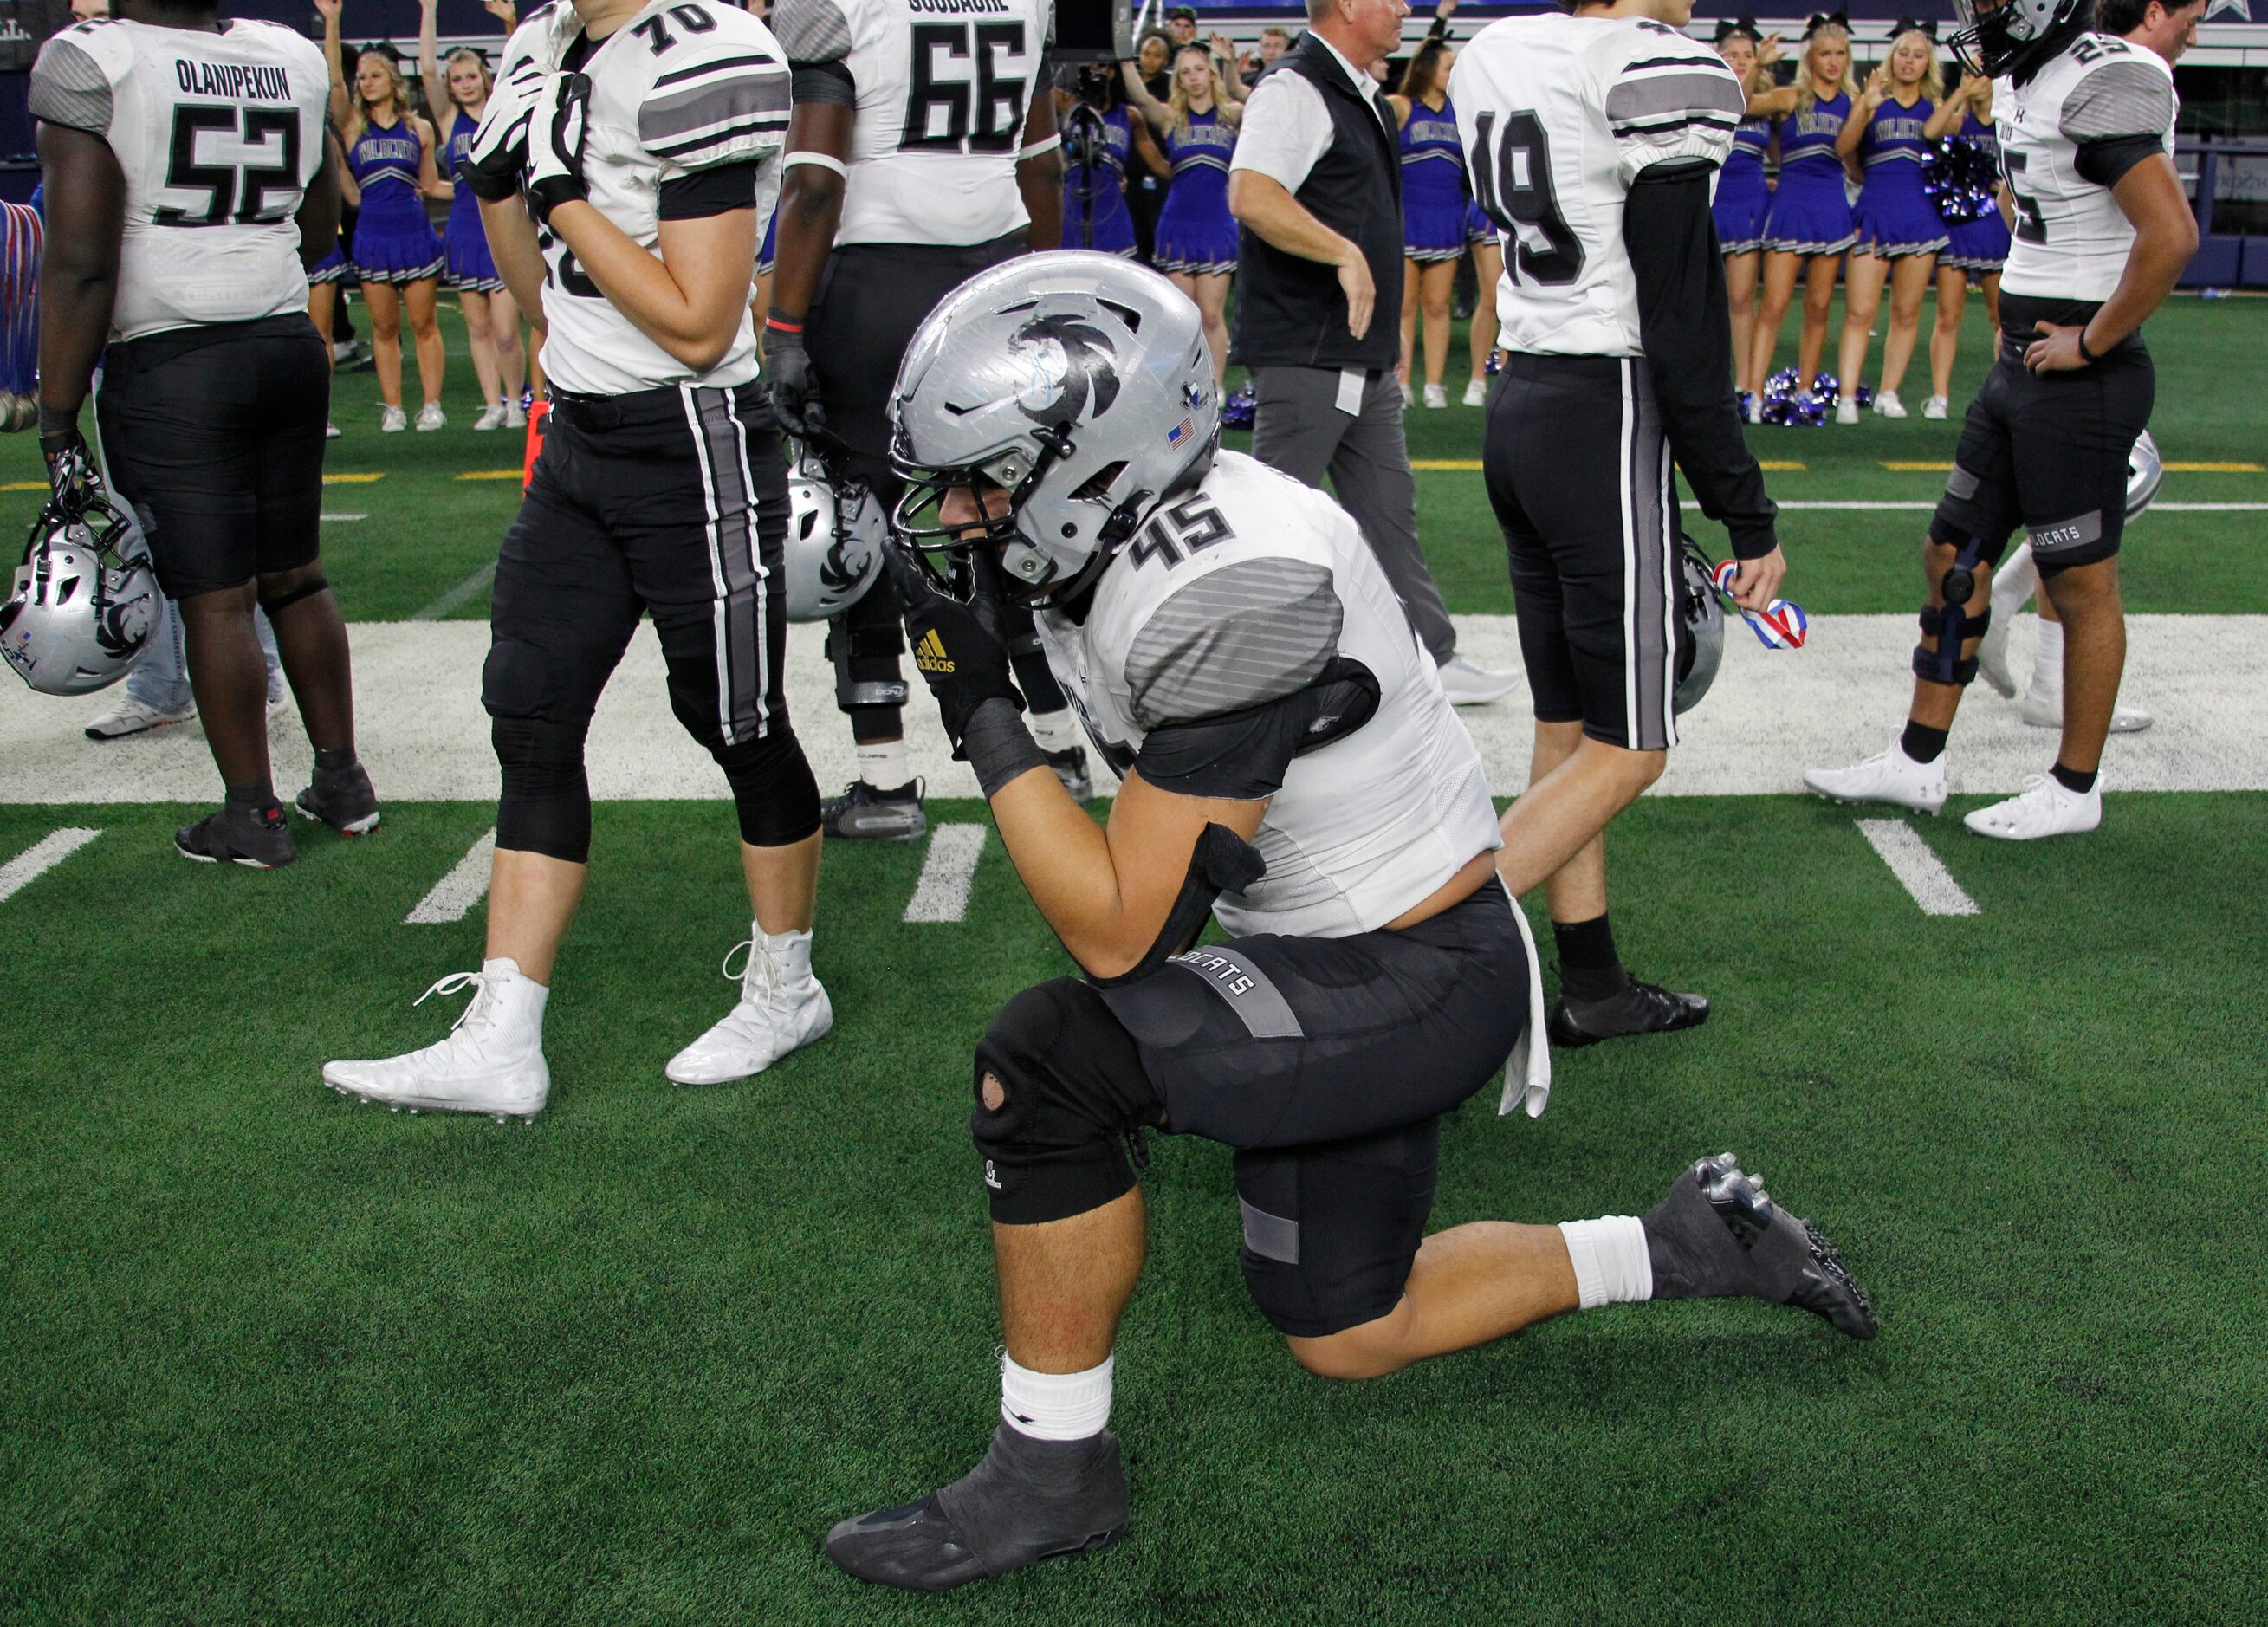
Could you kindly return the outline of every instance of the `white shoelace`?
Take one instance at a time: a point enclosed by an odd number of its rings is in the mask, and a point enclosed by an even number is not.
[[[725,979],[741,981],[743,1000],[762,1009],[770,1009],[778,988],[777,968],[771,956],[759,951],[754,937],[733,947],[724,959],[720,969]],[[746,951],[748,957],[742,973],[735,974],[731,968],[732,958]]]
[[[476,991],[452,1026],[450,1034],[453,1036],[478,1014],[482,1018],[482,1027],[494,998],[494,982],[483,970],[448,975],[436,982],[412,1004],[418,1006],[436,994],[453,995],[472,987]],[[467,1035],[468,1041],[475,1036]]]

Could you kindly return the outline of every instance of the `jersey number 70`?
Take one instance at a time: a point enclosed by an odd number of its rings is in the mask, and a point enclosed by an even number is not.
[[[1549,142],[1542,123],[1531,111],[1521,110],[1502,113],[1493,109],[1478,114],[1470,166],[1475,194],[1486,215],[1511,241],[1511,262],[1516,275],[1541,285],[1563,285],[1578,280],[1586,260],[1581,243],[1565,224],[1554,196]],[[1531,239],[1541,237],[1544,247],[1535,247]]]

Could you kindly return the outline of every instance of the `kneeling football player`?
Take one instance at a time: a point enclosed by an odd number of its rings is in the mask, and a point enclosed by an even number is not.
[[[971,279],[918,332],[893,395],[894,452],[908,483],[894,556],[917,656],[957,754],[973,765],[1019,875],[1083,973],[1024,990],[1001,1009],[976,1049],[972,1127],[991,1211],[1005,1341],[1001,1421],[976,1469],[936,1493],[837,1524],[826,1547],[843,1569],[873,1582],[932,1591],[1115,1542],[1127,1521],[1127,1487],[1108,1421],[1116,1328],[1142,1270],[1145,1213],[1135,1175],[1145,1130],[1200,1135],[1234,1146],[1247,1285],[1301,1366],[1339,1379],[1380,1375],[1577,1308],[1644,1298],[1742,1295],[1803,1307],[1859,1338],[1875,1331],[1867,1299],[1815,1229],[1774,1205],[1727,1154],[1690,1166],[1651,1213],[1543,1226],[1479,1222],[1427,1236],[1440,1119],[1487,1083],[1535,1016],[1527,933],[1493,869],[1499,836],[1480,760],[1358,526],[1326,496],[1217,445],[1219,400],[1197,308],[1156,274],[1099,254],[1058,253],[1020,259]],[[1023,725],[993,612],[1007,595],[1033,602],[1054,669],[1123,783],[1105,828],[1073,801]],[[1219,948],[1189,949],[1210,911],[1233,937]]]

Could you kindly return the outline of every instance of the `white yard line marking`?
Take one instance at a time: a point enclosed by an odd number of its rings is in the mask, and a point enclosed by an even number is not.
[[[405,917],[405,924],[437,924],[458,923],[484,897],[489,887],[491,864],[497,834],[493,828],[483,834],[458,862]]]
[[[415,622],[436,621],[446,616],[478,595],[493,579],[498,567],[494,562],[482,566],[471,576],[413,614],[408,620]]]
[[[979,858],[986,839],[986,827],[977,824],[942,824],[935,828],[917,887],[902,917],[905,923],[954,923],[964,919]]]
[[[321,521],[328,523],[355,522],[364,520],[369,518],[367,512],[325,512],[320,515]]]
[[[1979,905],[1960,887],[1939,858],[1909,824],[1893,819],[1862,819],[1855,821],[1859,831],[1926,916],[1974,916],[1981,913]]]
[[[4,901],[100,835],[98,828],[66,827],[55,830],[0,867],[0,901]]]

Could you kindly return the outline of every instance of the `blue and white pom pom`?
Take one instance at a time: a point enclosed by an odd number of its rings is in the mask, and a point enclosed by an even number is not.
[[[1998,164],[1977,137],[1959,136],[1929,144],[1921,160],[1922,188],[1947,225],[1969,224],[1997,210]]]
[[[1247,431],[1253,429],[1256,415],[1256,395],[1253,384],[1247,382],[1224,401],[1220,411],[1220,421],[1223,428]]]
[[[1738,571],[1738,562],[1727,559],[1716,566],[1712,578],[1729,606],[1738,610],[1744,621],[1765,649],[1801,649],[1808,637],[1808,615],[1795,601],[1776,597],[1763,612],[1751,611],[1733,604],[1732,595]]]

